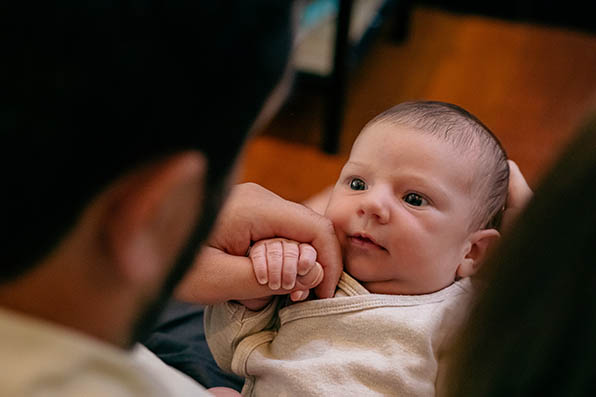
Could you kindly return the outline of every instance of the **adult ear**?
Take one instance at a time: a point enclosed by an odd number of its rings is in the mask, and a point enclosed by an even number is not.
[[[495,229],[483,229],[470,234],[464,252],[463,258],[455,273],[458,278],[468,277],[471,276],[477,272],[486,256],[490,248],[500,237],[500,233]]]
[[[198,152],[183,152],[160,160],[120,178],[110,208],[105,218],[104,231],[108,254],[119,278],[126,283],[146,287],[152,283],[159,285],[171,267],[196,224],[200,216],[207,166],[205,158]]]

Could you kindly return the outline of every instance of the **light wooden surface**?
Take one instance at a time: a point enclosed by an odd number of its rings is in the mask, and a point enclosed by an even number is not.
[[[288,199],[301,201],[333,183],[357,133],[368,120],[383,110],[402,101],[414,99],[431,99],[452,102],[464,107],[485,122],[501,140],[511,158],[517,161],[532,186],[536,184],[572,134],[590,104],[596,100],[596,36],[547,26],[513,23],[484,17],[452,14],[428,8],[414,8],[409,40],[399,45],[392,42],[387,33],[378,37],[363,61],[351,76],[341,146],[341,154],[335,157],[319,152],[323,106],[322,91],[296,88],[286,106],[262,134],[251,141],[242,168],[242,179],[259,183]]]

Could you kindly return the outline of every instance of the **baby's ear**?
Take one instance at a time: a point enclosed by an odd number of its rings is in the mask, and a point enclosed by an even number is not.
[[[480,267],[489,249],[500,237],[500,233],[495,229],[483,229],[470,234],[465,249],[464,255],[462,260],[456,271],[456,276],[460,278],[472,276]]]

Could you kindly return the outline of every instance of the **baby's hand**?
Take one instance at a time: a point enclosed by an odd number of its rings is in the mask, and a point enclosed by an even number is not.
[[[307,299],[309,290],[320,283],[323,277],[323,270],[320,264],[316,262],[317,252],[311,245],[281,238],[276,238],[259,241],[252,246],[249,254],[257,280],[262,285],[268,284],[269,288],[276,291],[281,288],[289,292],[292,291],[290,295],[293,302]]]

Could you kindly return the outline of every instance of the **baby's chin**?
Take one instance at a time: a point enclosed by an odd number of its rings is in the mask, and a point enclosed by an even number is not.
[[[364,261],[360,258],[351,259],[348,257],[344,257],[344,271],[357,280],[361,282],[368,282],[377,280],[374,264]]]

